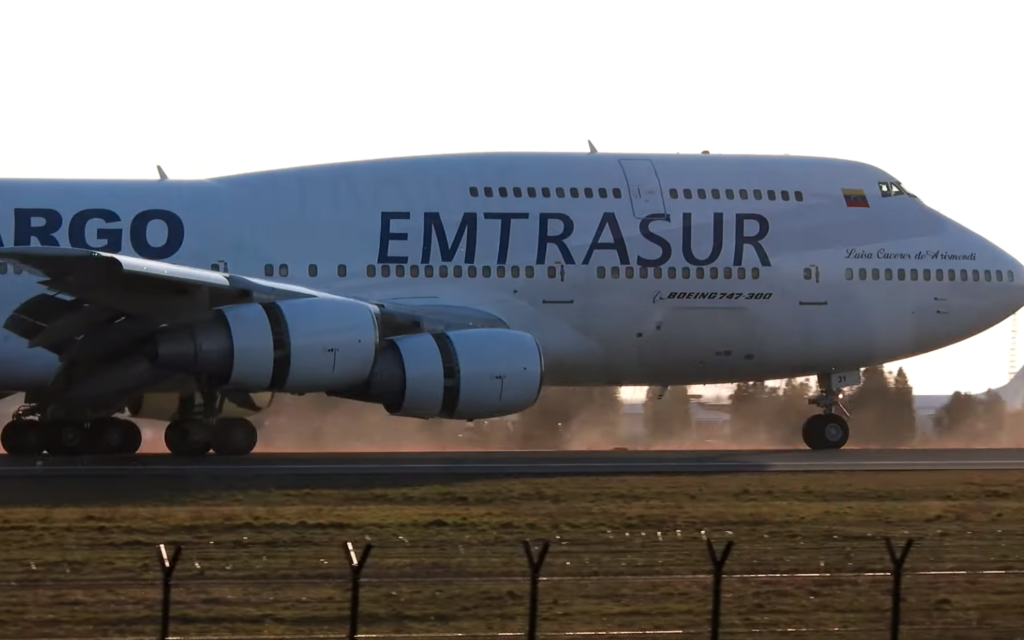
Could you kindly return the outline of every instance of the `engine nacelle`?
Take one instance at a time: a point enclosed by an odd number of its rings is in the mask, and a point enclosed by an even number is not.
[[[154,392],[142,394],[130,399],[125,406],[131,417],[164,421],[169,421],[175,418],[180,406],[180,394],[176,392]],[[225,398],[219,417],[246,418],[250,417],[269,408],[273,401],[275,395],[271,392],[254,393],[250,396],[258,409],[254,410],[237,405],[229,399]],[[200,396],[196,393],[195,398],[197,404],[201,403]]]
[[[538,400],[543,380],[543,359],[540,347],[530,334],[506,329],[467,329],[443,333],[402,335],[383,342],[366,384],[357,392],[337,395],[380,404],[393,416],[471,420],[511,415],[531,407]]]
[[[331,298],[304,298],[277,302],[240,304],[219,308],[209,320],[170,328],[158,335],[150,355],[155,365],[163,369],[205,376],[224,388],[251,391],[318,392],[352,387],[363,383],[373,368],[379,338],[376,307],[355,300]]]

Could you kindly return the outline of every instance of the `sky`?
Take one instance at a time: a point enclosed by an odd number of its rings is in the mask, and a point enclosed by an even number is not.
[[[673,2],[365,2],[187,2],[59,2],[12,0],[0,2],[0,177],[154,179],[158,162],[174,178],[198,178],[291,166],[396,156],[485,151],[585,151],[590,138],[601,152],[794,154],[844,158],[871,163],[893,174],[923,201],[1024,259],[1024,234],[1017,191],[1022,167],[1024,96],[1020,83],[1024,43],[1018,31],[1024,9],[1003,0],[964,3],[898,2],[677,1]],[[1010,321],[980,335],[937,352],[902,362],[917,393],[981,392],[1009,380]]]

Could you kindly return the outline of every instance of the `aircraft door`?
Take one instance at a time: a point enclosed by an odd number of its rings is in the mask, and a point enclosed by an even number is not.
[[[666,211],[659,177],[653,164],[650,160],[640,159],[620,159],[620,165],[624,172],[629,189],[634,218],[641,219],[652,214],[666,215]]]

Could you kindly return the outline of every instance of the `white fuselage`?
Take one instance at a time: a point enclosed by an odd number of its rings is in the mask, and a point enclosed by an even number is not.
[[[737,156],[630,156],[610,154],[479,154],[381,160],[289,169],[204,180],[114,181],[0,180],[0,233],[4,246],[54,244],[141,256],[184,265],[211,268],[378,302],[475,308],[496,315],[513,328],[531,333],[542,347],[547,385],[673,385],[769,379],[851,369],[925,353],[960,341],[999,323],[1024,304],[1024,267],[997,246],[907,195],[881,196],[897,179],[867,164],[818,158]],[[59,364],[56,357],[5,331],[0,339],[0,389],[23,390],[47,384]],[[0,278],[0,316],[6,318],[18,304],[42,291],[37,278],[8,269]],[[848,207],[843,189],[862,189],[869,207]]]

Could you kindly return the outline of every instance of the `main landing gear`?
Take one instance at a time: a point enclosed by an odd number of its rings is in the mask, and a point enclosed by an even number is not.
[[[112,417],[101,418],[87,422],[66,419],[48,420],[39,420],[17,415],[0,430],[0,444],[9,455],[22,456],[38,456],[45,452],[59,456],[133,454],[137,452],[142,442],[142,435],[138,426],[132,421]]]
[[[849,414],[840,402],[842,395],[841,389],[848,386],[853,386],[860,383],[860,372],[829,374],[818,374],[819,394],[813,398],[808,399],[808,404],[820,407],[824,413],[810,416],[803,425],[802,436],[805,443],[811,450],[841,449],[848,441],[850,432],[847,420],[833,411],[838,406],[844,413]]]
[[[165,428],[164,441],[167,448],[173,455],[194,457],[204,455],[211,451],[219,455],[246,455],[253,450],[257,442],[257,430],[250,420],[242,418],[221,418],[211,422],[197,417],[173,421]]]

